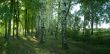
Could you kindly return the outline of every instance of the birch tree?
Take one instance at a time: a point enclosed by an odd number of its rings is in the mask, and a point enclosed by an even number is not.
[[[66,35],[67,31],[66,33],[67,27],[67,18],[71,4],[71,0],[67,1],[68,0],[62,0],[62,4],[61,2],[62,6],[61,13],[62,11],[61,16],[62,14],[61,18],[62,16],[62,47],[66,49],[68,48],[67,39],[67,33]]]

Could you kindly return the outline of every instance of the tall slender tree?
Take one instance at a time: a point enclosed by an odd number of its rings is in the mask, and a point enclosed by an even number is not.
[[[20,36],[18,34],[20,33],[18,32],[19,30],[19,1],[17,0],[17,12],[16,23],[16,37]]]
[[[66,49],[68,48],[67,39],[67,33],[66,35],[67,31],[66,33],[67,27],[67,15],[68,15],[71,4],[71,0],[67,1],[68,0],[63,0],[62,3],[62,47]]]
[[[46,12],[46,0],[42,0],[42,4],[41,11],[41,34],[40,39],[40,43],[44,42],[45,30],[45,24]]]

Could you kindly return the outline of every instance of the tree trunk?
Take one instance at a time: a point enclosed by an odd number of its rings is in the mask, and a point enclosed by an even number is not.
[[[86,20],[84,16],[83,28],[83,35],[85,36],[86,24]],[[86,15],[85,14],[85,16],[86,16]]]
[[[57,3],[59,4],[58,7],[58,18],[56,20],[56,26],[55,37],[57,40],[57,36],[59,32],[59,30],[58,32],[59,27],[60,15],[60,1]]]
[[[65,9],[62,9],[62,46],[65,50],[66,49],[68,48],[67,39],[67,33],[66,35],[67,31],[66,33],[67,27],[67,15],[68,15],[71,4],[71,0],[69,0],[69,1],[68,5],[69,4],[67,8],[67,1],[68,0],[63,0],[63,5],[61,6]]]
[[[5,38],[7,41],[7,21],[5,19]]]
[[[26,17],[25,18],[25,38],[27,35],[27,13],[28,11],[26,7],[25,13]]]
[[[91,22],[91,35],[93,35],[93,29],[94,19],[92,15]],[[93,13],[92,12],[92,14],[93,14]]]
[[[40,43],[43,43],[44,42],[45,30],[45,21],[46,15],[45,17],[46,13],[46,0],[42,0],[42,4],[41,11],[41,34],[40,39]]]
[[[9,17],[8,26],[8,32],[7,39],[9,39],[11,35],[11,19],[13,18],[10,18]],[[11,13],[11,17],[13,16],[13,0],[11,0],[11,4],[10,9]]]
[[[19,34],[18,36],[19,32],[18,34],[19,26],[19,1],[17,0],[17,12],[16,23],[16,36],[18,39]]]

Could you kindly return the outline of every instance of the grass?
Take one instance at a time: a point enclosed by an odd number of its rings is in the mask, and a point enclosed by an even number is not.
[[[55,36],[49,36],[48,34],[46,38],[45,36],[45,42],[43,44],[39,43],[38,39],[31,37],[32,36],[24,37],[22,35],[22,37],[18,39],[14,38],[13,40],[13,38],[8,41],[8,43],[6,43],[3,37],[0,37],[0,54],[110,54],[110,48],[108,44],[110,39],[106,37],[103,36],[101,40],[97,41],[97,38],[92,38],[91,40],[87,41],[81,41],[84,39],[80,40],[74,39],[75,40],[68,39],[68,41],[69,49],[66,49],[66,50],[61,47],[61,41],[60,37],[61,39],[60,35],[58,39],[54,39],[53,37]],[[97,43],[101,41],[106,41],[102,43]]]

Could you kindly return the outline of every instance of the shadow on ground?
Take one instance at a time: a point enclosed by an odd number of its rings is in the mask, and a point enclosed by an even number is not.
[[[18,38],[20,39],[13,38],[8,41],[8,42],[7,44],[4,40],[4,38],[0,38],[1,39],[0,42],[1,43],[0,46],[0,54],[74,54],[72,53],[77,54],[110,54],[109,50],[110,52],[110,47],[108,47],[104,45],[99,44],[95,45],[93,43],[93,45],[88,43],[77,41],[72,41],[68,42],[69,44],[69,49],[64,50],[64,49],[61,48],[61,42],[60,41],[62,40],[56,40],[48,38],[48,40],[44,43],[43,44],[39,43],[39,41],[34,38],[30,37],[31,38],[27,38],[23,37],[24,38]]]

